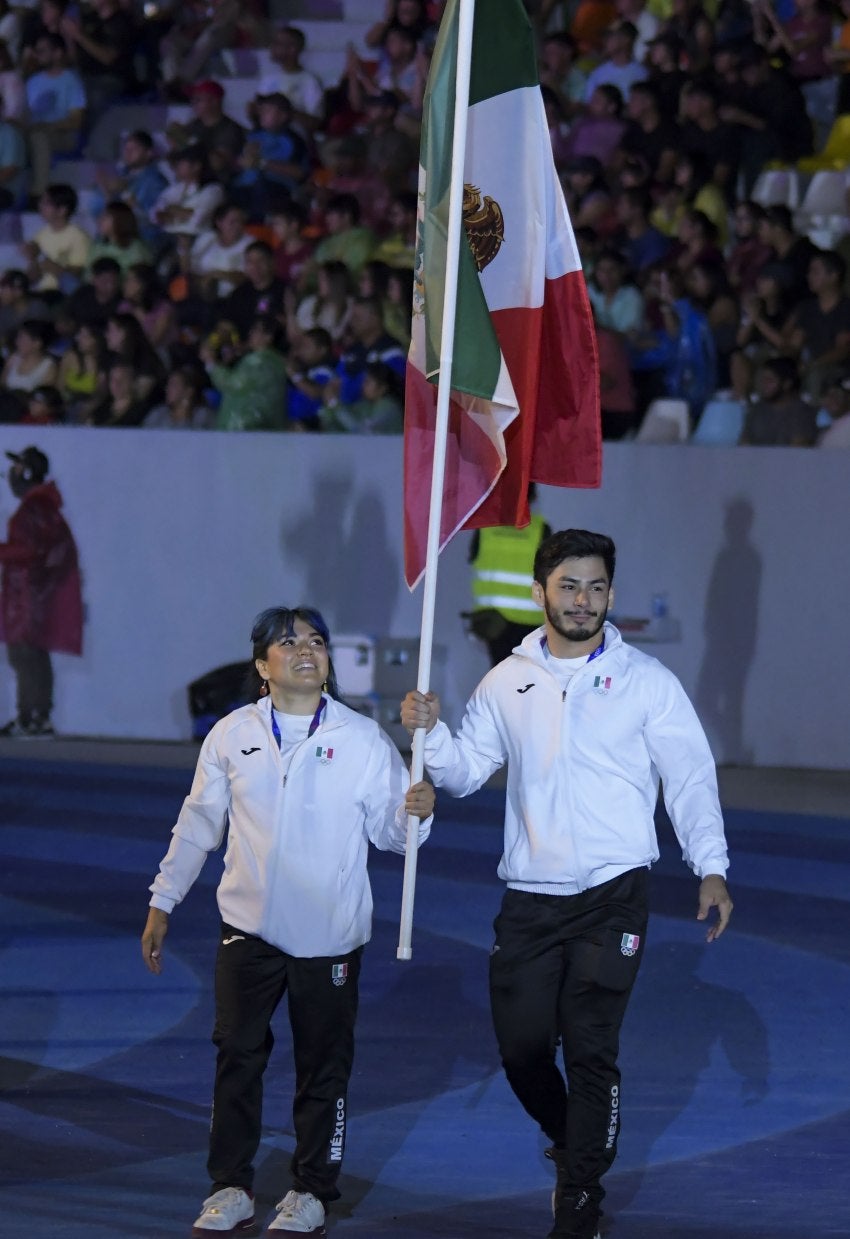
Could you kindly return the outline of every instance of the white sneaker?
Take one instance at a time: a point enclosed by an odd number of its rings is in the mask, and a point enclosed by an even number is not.
[[[199,1239],[211,1234],[247,1236],[259,1234],[259,1227],[255,1221],[253,1200],[244,1189],[236,1187],[227,1187],[215,1192],[203,1202],[201,1213],[193,1224],[192,1235]]]
[[[290,1190],[282,1200],[276,1205],[277,1215],[268,1228],[269,1233],[283,1233],[312,1234],[316,1236],[326,1235],[325,1220],[325,1207],[313,1194]]]

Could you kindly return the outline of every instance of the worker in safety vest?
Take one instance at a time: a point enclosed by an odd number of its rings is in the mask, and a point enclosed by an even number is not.
[[[472,587],[474,601],[469,620],[471,630],[487,644],[492,666],[502,661],[524,637],[542,623],[542,613],[531,597],[534,557],[540,542],[551,534],[551,529],[540,515],[532,513],[529,525],[524,528],[504,527],[484,528],[475,532],[471,543],[469,558],[473,568]],[[537,495],[533,482],[529,487],[529,504],[533,503]]]

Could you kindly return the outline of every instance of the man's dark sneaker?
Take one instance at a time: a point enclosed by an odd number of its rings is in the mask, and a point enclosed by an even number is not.
[[[599,1206],[586,1191],[576,1193],[560,1193],[556,1203],[554,1225],[547,1239],[600,1239],[599,1221],[601,1213]]]
[[[0,738],[22,739],[27,737],[28,733],[27,728],[19,719],[14,719],[0,729]]]
[[[49,717],[38,713],[33,713],[30,718],[28,723],[25,724],[25,733],[21,738],[32,740],[45,740],[55,738],[55,732]]]

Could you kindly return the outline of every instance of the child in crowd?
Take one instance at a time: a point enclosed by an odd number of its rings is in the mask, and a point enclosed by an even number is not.
[[[87,233],[70,219],[77,209],[78,195],[70,185],[56,184],[48,186],[39,198],[38,211],[44,221],[44,226],[38,230],[32,239],[22,244],[21,251],[27,261],[27,274],[34,289],[55,299],[58,292],[68,293],[78,285],[81,276],[88,263],[91,239]]]
[[[339,389],[339,379],[335,378],[326,385],[327,397],[319,415],[322,430],[330,432],[347,432],[365,434],[399,434],[403,432],[404,421],[402,397],[402,383],[399,375],[387,365],[381,362],[371,362],[366,365],[363,381],[361,398],[349,405],[339,403],[335,394]]]
[[[334,375],[335,362],[332,336],[325,329],[317,327],[300,334],[292,347],[287,365],[289,384],[287,395],[287,415],[295,428],[315,430],[320,428],[319,414],[322,407],[325,388]]]

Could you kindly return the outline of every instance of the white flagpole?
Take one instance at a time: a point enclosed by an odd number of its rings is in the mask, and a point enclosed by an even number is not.
[[[447,434],[450,402],[460,246],[463,236],[462,207],[474,13],[475,0],[459,0],[456,85],[446,258],[445,290],[440,348],[440,364],[425,571],[417,687],[420,693],[428,692],[430,680]],[[412,929],[418,845],[418,819],[411,816],[408,821],[399,939],[397,958],[404,961],[412,958]],[[417,729],[413,735],[411,782],[416,783],[423,778],[425,729]]]

